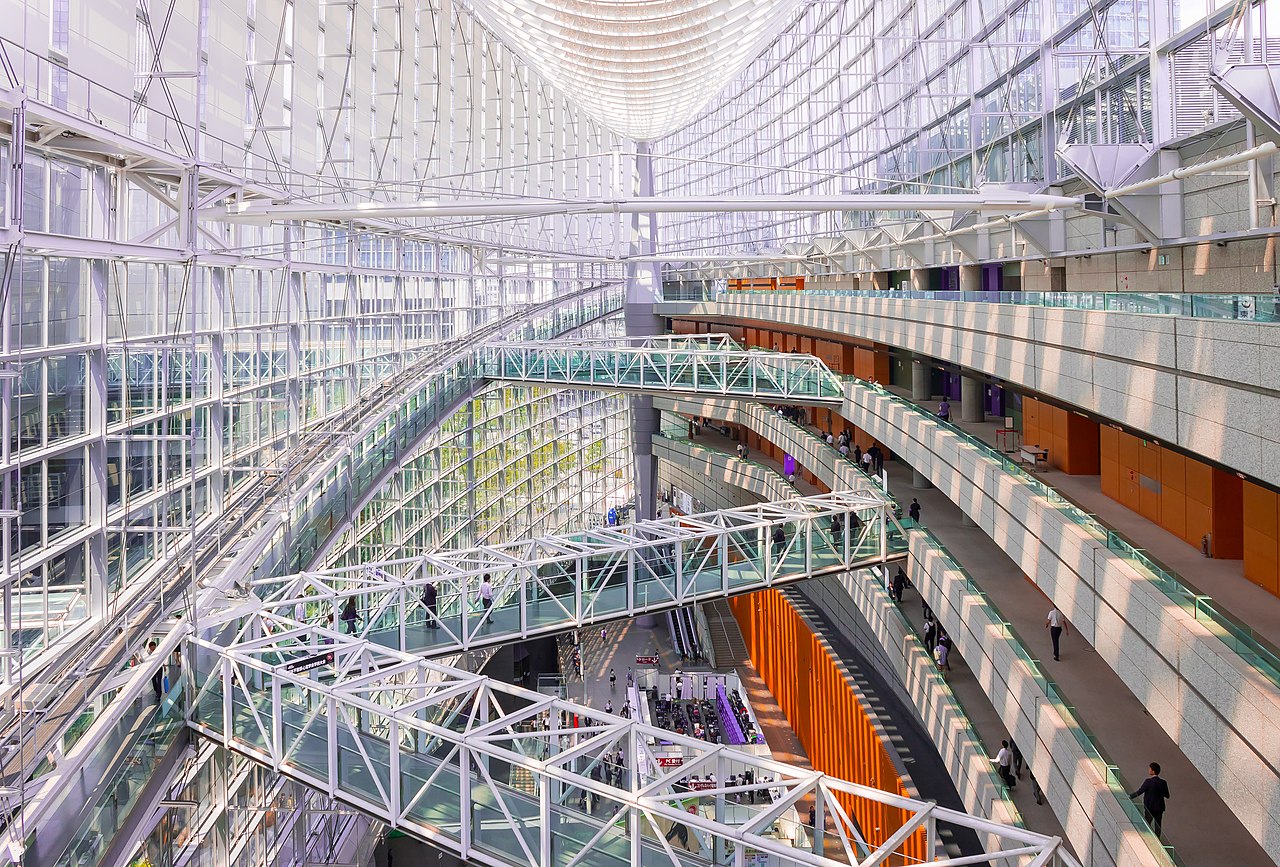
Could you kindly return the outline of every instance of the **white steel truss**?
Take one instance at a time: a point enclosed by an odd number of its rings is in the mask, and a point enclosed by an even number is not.
[[[719,394],[765,401],[801,404],[839,404],[844,397],[841,382],[818,357],[796,353],[772,353],[741,349],[723,334],[704,342],[691,338],[674,342],[647,338],[625,342],[512,343],[489,345],[479,350],[481,370],[492,379],[670,394]]]
[[[975,862],[975,856],[948,858],[938,845],[940,826],[964,826],[1001,839],[1001,848],[980,858],[984,863],[1078,866],[1059,839],[992,822],[685,736],[462,671],[326,629],[278,631],[259,644],[227,647],[203,638],[189,642],[198,687],[189,724],[204,736],[462,857],[490,865],[680,865],[692,860],[741,865],[757,854],[773,865],[915,864],[921,853],[954,867]],[[799,831],[798,807],[812,802],[822,834],[815,839]],[[898,821],[871,828],[855,820],[866,804]],[[319,656],[312,641],[318,636],[327,643]],[[250,615],[268,629],[262,611]]]
[[[237,624],[226,629],[233,647],[249,649],[274,643],[282,632],[310,642],[317,653],[326,653],[318,627],[341,630],[377,645],[426,656],[454,654],[622,618],[885,563],[905,555],[905,539],[886,498],[870,490],[826,494],[533,539],[255,581],[247,597],[225,596],[216,613],[202,616],[202,625]]]

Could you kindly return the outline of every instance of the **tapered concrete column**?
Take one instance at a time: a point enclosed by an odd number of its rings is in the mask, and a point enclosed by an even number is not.
[[[870,288],[876,291],[888,291],[889,287],[889,272],[885,271],[877,271],[871,273],[871,284]]]
[[[921,268],[912,268],[910,271],[910,289],[918,291],[924,291],[930,289],[929,280],[929,269]]]
[[[982,422],[985,418],[985,409],[984,405],[985,393],[984,382],[978,378],[962,375],[961,380],[961,420],[965,422]]]
[[[913,356],[911,360],[911,400],[928,402],[932,397],[932,370],[928,359],[922,356]]]
[[[932,486],[927,477],[913,468],[912,473],[912,478],[911,487],[914,489],[928,489]]]
[[[959,268],[959,287],[962,292],[976,292],[981,290],[981,265],[961,265]]]

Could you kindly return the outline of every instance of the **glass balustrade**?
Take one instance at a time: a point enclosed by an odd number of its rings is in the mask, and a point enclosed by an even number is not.
[[[735,290],[686,287],[670,296],[663,294],[666,301],[731,301],[738,297],[771,296],[843,297],[898,300],[921,300],[1003,304],[1075,310],[1113,312],[1149,315],[1169,315],[1208,319],[1224,319],[1265,323],[1280,323],[1280,293],[1153,293],[1096,291],[1072,292],[896,290],[889,291],[822,288],[798,289],[753,289]]]
[[[837,495],[766,504],[773,512],[744,508],[459,551],[441,552],[425,557],[254,582],[253,589],[284,631],[299,623],[321,626],[328,623],[384,647],[425,655],[440,655],[509,641],[798,581],[814,576],[861,568],[905,552],[906,541],[895,520],[880,513],[890,507],[870,494],[843,500]],[[317,652],[323,651],[324,633],[318,632],[311,638]]]
[[[901,409],[927,419],[959,437],[970,447],[1030,488],[1068,521],[1076,525],[1126,562],[1181,609],[1205,626],[1246,663],[1276,686],[1280,686],[1280,652],[1252,629],[1221,608],[1211,596],[1201,593],[1182,576],[1163,566],[1142,549],[1130,542],[1027,470],[1020,463],[974,435],[876,384],[848,377],[854,387],[870,391]]]

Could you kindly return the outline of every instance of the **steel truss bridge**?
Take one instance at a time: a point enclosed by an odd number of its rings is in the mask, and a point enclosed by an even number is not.
[[[905,557],[906,540],[888,502],[871,490],[806,497],[598,529],[569,535],[537,538],[255,581],[245,597],[225,596],[219,611],[201,616],[203,626],[261,615],[249,625],[266,631],[255,636],[240,629],[240,640],[269,641],[273,631],[292,623],[338,629],[381,646],[430,657],[453,654],[795,582],[812,577],[878,565]],[[484,607],[481,588],[489,576],[492,606]],[[349,602],[354,602],[355,619],[343,620]],[[832,537],[833,519],[841,531]]]
[[[714,395],[776,403],[837,406],[843,400],[843,387],[839,378],[817,357],[796,353],[774,353],[743,349],[725,334],[600,340],[559,340],[541,343],[490,344],[477,351],[482,372],[492,379],[658,394]]]
[[[195,691],[189,723],[201,735],[464,858],[491,865],[683,865],[688,863],[802,865],[884,865],[916,862],[913,852],[938,853],[940,827],[971,827],[1000,846],[977,859],[985,863],[1079,867],[1061,841],[688,737],[443,665],[419,655],[502,641],[793,581],[826,571],[863,568],[899,557],[898,528],[886,501],[871,493],[838,493],[648,522],[626,527],[326,572],[253,585],[264,596],[224,597],[187,644]],[[814,839],[796,827],[798,807],[812,802],[823,832]],[[855,819],[868,811],[898,818],[891,833],[869,830]],[[438,639],[425,642],[427,610],[421,593],[434,585]],[[349,599],[359,600],[360,625],[353,635],[335,627]],[[485,573],[494,591],[492,608],[477,600]],[[938,864],[976,864],[974,857],[940,858]]]

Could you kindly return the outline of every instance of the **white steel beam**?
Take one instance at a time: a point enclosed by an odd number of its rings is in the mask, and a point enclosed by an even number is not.
[[[870,829],[856,840],[858,848],[877,846],[873,860],[919,853],[924,824],[943,823],[994,835],[1000,848],[979,858],[994,864],[1022,864],[1028,857],[1078,867],[1059,839],[975,817],[644,724],[378,646],[359,638],[317,628],[304,635],[279,632],[272,643],[248,649],[204,638],[190,640],[197,689],[190,724],[198,732],[293,779],[325,791],[406,832],[481,863],[504,867],[576,859],[589,845],[593,859],[635,865],[675,854],[665,838],[677,835],[676,824],[698,849],[722,853],[752,847],[778,864],[823,867],[845,862],[810,852],[792,831],[800,818],[777,814],[776,801],[798,791],[813,792],[835,808],[841,798],[872,803],[905,814],[896,828]],[[752,772],[753,782],[701,791],[691,784],[690,775],[713,764],[720,779]],[[663,742],[663,756],[678,751],[684,765],[677,771],[659,762],[653,745]],[[975,862],[975,856],[941,857],[931,863],[958,866]],[[725,811],[725,792],[745,796]],[[615,771],[598,780],[592,770],[603,765]],[[317,660],[315,637],[324,641],[325,653]],[[422,701],[442,692],[448,699]]]
[[[227,206],[203,209],[206,218],[243,222],[282,220],[350,221],[375,218],[392,219],[471,217],[500,217],[513,218],[561,215],[626,214],[666,213],[671,214],[761,212],[836,212],[942,210],[971,210],[995,213],[1011,213],[1047,209],[1077,210],[1084,206],[1081,199],[1067,196],[1023,193],[1005,189],[967,193],[744,196],[711,196],[695,197],[665,196],[570,200],[514,198],[400,202],[369,201],[350,204],[275,202],[263,199],[245,201]]]

